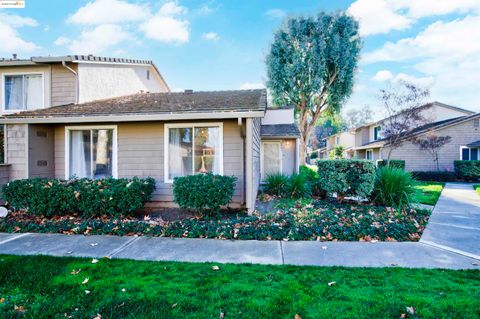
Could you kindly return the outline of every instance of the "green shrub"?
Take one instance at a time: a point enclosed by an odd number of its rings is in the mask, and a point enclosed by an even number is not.
[[[310,192],[311,190],[311,195],[322,198],[326,198],[326,194],[324,190],[322,189],[319,176],[318,173],[309,167],[304,165],[302,165],[299,170],[300,174],[304,175],[306,179],[309,184]]]
[[[293,198],[300,198],[309,197],[311,194],[311,188],[306,176],[303,174],[292,174],[288,179],[286,191],[287,196]]]
[[[363,198],[368,198],[374,188],[374,165],[371,161],[347,159],[341,159],[339,160],[321,160],[317,162],[319,179],[321,189],[325,190],[328,195],[332,195],[336,193],[338,199],[342,199],[345,196],[357,196]]]
[[[415,171],[411,172],[412,176],[417,180],[422,181],[426,181],[447,182],[453,182],[457,180],[457,176],[454,172],[444,171]]]
[[[475,181],[480,179],[480,160],[464,161],[460,160],[456,160],[455,162],[454,160],[454,166],[455,172],[459,178],[469,181]]]
[[[310,159],[314,159],[318,158],[318,153],[319,152],[315,151],[311,153],[310,154]]]
[[[393,167],[399,168],[404,170],[405,168],[405,160],[390,160],[390,162],[388,166]],[[380,168],[386,166],[387,166],[387,160],[377,160],[376,164],[378,168]]]
[[[383,167],[378,169],[375,174],[375,185],[373,195],[372,197],[374,202],[380,205],[401,209],[409,205],[417,194],[416,183],[410,172],[406,172],[402,169],[394,167]]]
[[[287,189],[288,180],[289,180],[288,176],[278,173],[274,174],[268,175],[265,181],[265,184],[263,188],[265,192],[265,193],[282,197],[286,195]]]
[[[221,206],[225,206],[231,201],[234,191],[237,178],[232,176],[215,175],[210,173],[205,174],[197,174],[189,176],[179,177],[174,178],[173,187],[174,202],[178,204],[182,208],[187,209],[191,209],[199,213],[218,213]]]
[[[3,186],[2,193],[3,199],[14,209],[25,209],[34,214],[49,217],[55,215],[62,215],[72,213],[79,213],[86,217],[95,216],[106,214],[114,216],[131,213],[137,209],[143,207],[145,202],[149,200],[155,187],[155,182],[153,178],[142,179],[136,178],[130,179],[118,179],[110,178],[94,180],[90,179],[75,179],[69,180],[37,178],[33,179],[15,180]]]

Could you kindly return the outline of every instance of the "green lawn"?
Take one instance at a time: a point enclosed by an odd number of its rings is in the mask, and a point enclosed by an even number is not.
[[[435,205],[446,183],[438,182],[418,182],[417,190],[418,188],[419,192],[416,198],[416,202],[422,204],[431,205]]]
[[[480,195],[480,184],[477,184],[473,185],[474,188],[479,195]]]
[[[100,314],[102,319],[109,318],[222,318],[221,312],[225,318],[295,318],[296,313],[302,318],[400,318],[405,312],[407,318],[414,318],[407,313],[406,307],[414,307],[416,316],[423,318],[478,318],[480,314],[480,271],[418,270],[394,268],[387,269],[375,268],[369,269],[349,268],[242,265],[218,265],[218,271],[212,268],[213,264],[158,262],[148,262],[102,259],[94,265],[90,259],[43,257],[23,257],[2,255],[0,259],[0,318],[92,318]]]

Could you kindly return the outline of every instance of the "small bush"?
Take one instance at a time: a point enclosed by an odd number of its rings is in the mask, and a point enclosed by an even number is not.
[[[310,154],[310,159],[317,159],[318,157],[318,153],[319,152],[315,151],[311,153]]]
[[[340,201],[345,196],[356,196],[364,198],[368,198],[373,190],[374,184],[374,165],[371,161],[347,159],[342,159],[340,160],[322,160],[317,162],[319,179],[321,189],[325,190],[329,196],[337,193],[337,197]]]
[[[416,183],[410,172],[406,172],[402,169],[394,167],[383,167],[376,170],[375,179],[375,185],[373,195],[373,201],[378,204],[385,206],[394,207],[400,209],[409,205],[417,194]]]
[[[390,162],[388,166],[393,167],[399,168],[404,170],[405,168],[405,160],[390,160]],[[376,164],[378,168],[379,168],[387,166],[387,160],[377,160]]]
[[[179,177],[174,178],[173,187],[174,202],[178,204],[181,208],[194,210],[199,213],[218,213],[221,206],[227,205],[231,200],[234,192],[236,181],[236,177],[230,176],[215,175],[210,173],[205,174],[197,174],[189,176]]]
[[[476,181],[480,179],[480,160],[464,161],[460,160],[456,160],[455,162],[454,160],[454,170],[458,177],[464,180],[471,181]]]
[[[311,194],[311,188],[306,176],[302,174],[292,174],[288,179],[286,191],[287,196],[293,198],[300,198],[309,197]]]
[[[442,171],[415,171],[411,172],[412,176],[417,180],[422,181],[427,181],[448,182],[453,182],[457,180],[456,174],[454,172]]]
[[[309,185],[311,193],[311,195],[322,198],[326,198],[326,194],[324,190],[322,189],[319,176],[318,173],[309,167],[304,165],[302,165],[299,170],[300,174],[304,175],[307,181],[310,185]]]
[[[286,175],[278,173],[279,174],[272,174],[266,177],[264,188],[265,193],[282,197],[286,195],[288,182],[289,178]]]
[[[33,214],[46,216],[61,215],[72,213],[79,213],[86,217],[97,216],[105,214],[113,216],[126,215],[144,206],[145,202],[149,200],[155,188],[155,182],[153,178],[141,179],[137,178],[129,179],[117,179],[111,178],[94,180],[90,179],[75,179],[69,180],[37,178],[33,179],[15,180],[3,186],[2,193],[3,199],[14,209],[26,209]]]

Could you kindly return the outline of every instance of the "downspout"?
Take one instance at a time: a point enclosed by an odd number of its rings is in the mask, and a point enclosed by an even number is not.
[[[79,102],[79,86],[78,75],[77,71],[76,71],[67,65],[65,61],[62,61],[62,66],[68,70],[75,75],[76,82],[75,85],[75,104],[78,104]]]

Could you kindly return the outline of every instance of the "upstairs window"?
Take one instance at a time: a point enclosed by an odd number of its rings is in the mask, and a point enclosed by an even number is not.
[[[381,126],[378,126],[374,127],[374,140],[378,140],[381,139]]]
[[[12,75],[4,75],[3,79],[4,87],[4,110],[8,111],[15,110],[27,110],[36,109],[44,107],[43,98],[43,74],[14,74]]]

